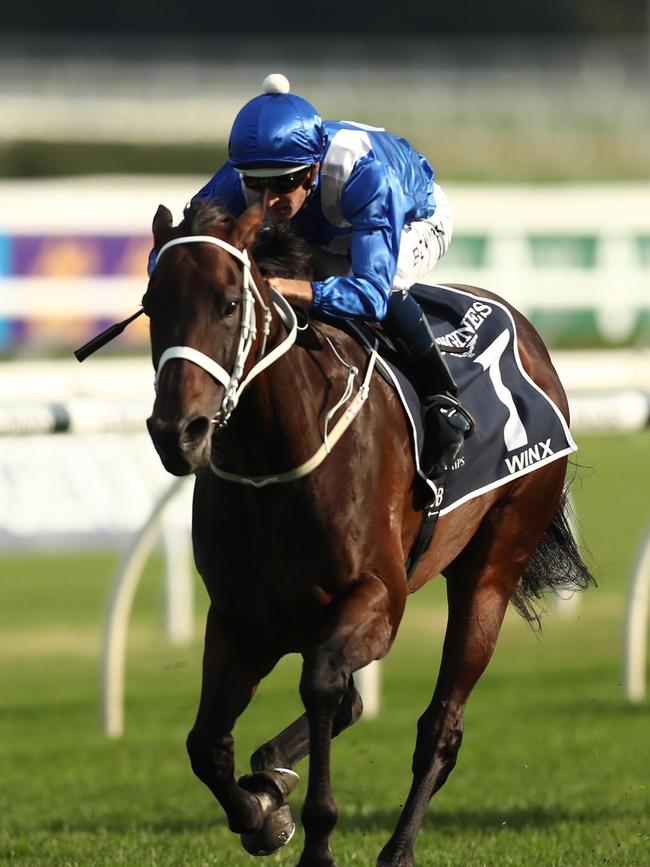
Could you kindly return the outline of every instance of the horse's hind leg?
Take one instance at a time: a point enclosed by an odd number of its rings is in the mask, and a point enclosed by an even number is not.
[[[291,768],[309,753],[309,724],[306,712],[288,726],[272,739],[257,749],[251,758],[252,771],[261,771],[279,767]],[[361,717],[363,706],[352,675],[348,683],[348,687],[336,711],[332,729],[332,737],[334,737],[357,721]]]
[[[412,762],[413,779],[411,788],[394,833],[380,854],[377,867],[413,867],[415,839],[432,795],[442,787],[455,764],[462,740],[464,708],[470,692],[485,669],[492,655],[508,603],[529,558],[546,525],[551,521],[560,495],[563,472],[556,484],[551,483],[555,472],[548,472],[551,482],[546,490],[547,497],[534,501],[524,495],[530,490],[532,474],[520,481],[519,498],[511,497],[504,505],[494,508],[469,546],[446,573],[449,613],[439,676],[431,702],[418,722],[416,745]],[[538,504],[537,512],[530,509],[533,503]]]
[[[260,679],[270,672],[278,660],[277,653],[259,645],[211,607],[208,614],[203,665],[203,678],[200,704],[195,724],[187,739],[187,747],[194,772],[212,791],[226,813],[231,830],[243,834],[254,832],[260,829],[266,816],[276,811],[284,802],[283,781],[269,776],[264,791],[249,791],[238,784],[234,777],[234,743],[231,732],[237,718],[248,704]]]

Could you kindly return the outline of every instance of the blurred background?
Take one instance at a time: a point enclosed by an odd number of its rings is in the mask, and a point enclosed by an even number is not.
[[[647,707],[641,694],[629,705],[622,670],[627,605],[633,596],[641,600],[640,635],[646,635],[650,383],[650,8],[646,0],[590,0],[401,5],[388,2],[308,9],[296,2],[236,5],[113,0],[113,4],[33,1],[4,8],[0,42],[0,661],[3,692],[0,698],[0,862],[28,864],[244,864],[239,850],[187,765],[182,748],[198,694],[200,638],[206,603],[187,551],[190,487],[183,485],[129,562],[128,554],[171,484],[143,430],[154,397],[146,321],[138,320],[102,351],[79,366],[71,351],[109,324],[136,311],[145,288],[151,218],[161,201],[180,219],[184,205],[224,161],[230,122],[269,72],[282,72],[324,115],[386,127],[410,139],[430,159],[456,210],[454,243],[430,280],[472,283],[498,292],[526,313],[544,337],[570,396],[580,466],[573,490],[581,537],[601,586],[581,600],[548,604],[547,627],[538,643],[515,617],[507,619],[500,651],[478,689],[460,769],[440,796],[438,819],[423,836],[426,864],[644,864],[649,838]],[[444,583],[438,580],[412,601],[396,648],[384,665],[380,714],[341,746],[341,834],[351,862],[371,863],[393,819],[381,782],[358,791],[359,756],[377,750],[392,779],[407,780],[414,720],[429,698],[444,625]],[[124,606],[129,620],[126,735],[109,742],[95,719],[101,700],[102,621],[126,571],[131,570]],[[289,722],[289,708],[297,709],[295,661],[288,661],[256,700],[270,718]],[[497,706],[510,744],[506,755],[492,750]],[[271,733],[252,721],[241,726],[244,746]]]

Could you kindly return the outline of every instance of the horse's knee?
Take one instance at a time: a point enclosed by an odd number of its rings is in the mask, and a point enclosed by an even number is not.
[[[307,709],[316,705],[321,708],[337,709],[346,692],[350,676],[350,670],[340,655],[334,652],[321,650],[310,656],[305,658],[300,685],[300,693],[304,704]]]
[[[186,747],[190,760],[191,766],[196,776],[204,782],[208,783],[215,780],[230,780],[234,774],[234,741],[231,735],[227,735],[216,738],[209,739],[199,730],[195,728],[190,731],[186,740]]]
[[[342,699],[336,715],[335,724],[335,730],[338,732],[357,722],[361,718],[363,711],[363,702],[360,694],[356,687],[352,676],[349,680],[348,687]]]

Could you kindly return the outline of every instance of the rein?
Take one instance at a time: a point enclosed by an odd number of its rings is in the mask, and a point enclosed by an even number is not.
[[[168,242],[158,251],[157,263],[165,251],[174,246],[189,243],[208,243],[223,249],[243,264],[243,275],[242,309],[239,342],[232,373],[228,373],[223,367],[207,355],[192,347],[182,345],[169,347],[161,355],[155,377],[155,387],[157,388],[163,366],[171,359],[178,358],[190,361],[205,370],[224,387],[225,391],[221,406],[211,421],[219,428],[224,428],[237,405],[243,391],[255,377],[288,351],[295,342],[297,334],[297,318],[289,303],[280,295],[272,290],[273,305],[288,329],[288,334],[269,354],[265,356],[266,345],[272,318],[271,308],[266,304],[251,274],[250,261],[247,251],[242,251],[230,244],[212,236],[197,235],[179,237]],[[261,306],[263,318],[262,337],[256,362],[242,382],[246,362],[257,334],[255,310],[255,302]]]

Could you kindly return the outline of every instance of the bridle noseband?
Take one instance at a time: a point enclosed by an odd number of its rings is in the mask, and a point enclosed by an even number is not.
[[[156,372],[155,385],[157,389],[163,366],[171,359],[178,358],[190,361],[208,372],[225,390],[221,405],[211,421],[220,428],[225,427],[236,406],[243,391],[255,377],[289,350],[295,341],[297,333],[297,319],[294,311],[284,298],[272,290],[273,306],[281,317],[288,330],[286,337],[266,356],[266,345],[272,321],[272,310],[265,302],[251,274],[250,260],[247,251],[243,251],[224,241],[212,236],[196,235],[176,238],[164,244],[158,252],[156,265],[164,252],[173,246],[190,243],[209,243],[224,250],[243,264],[242,307],[239,342],[232,372],[228,373],[223,367],[207,355],[193,347],[180,345],[168,347],[161,355]],[[257,335],[255,303],[260,305],[263,321],[261,339],[256,361],[242,382],[246,362]]]

